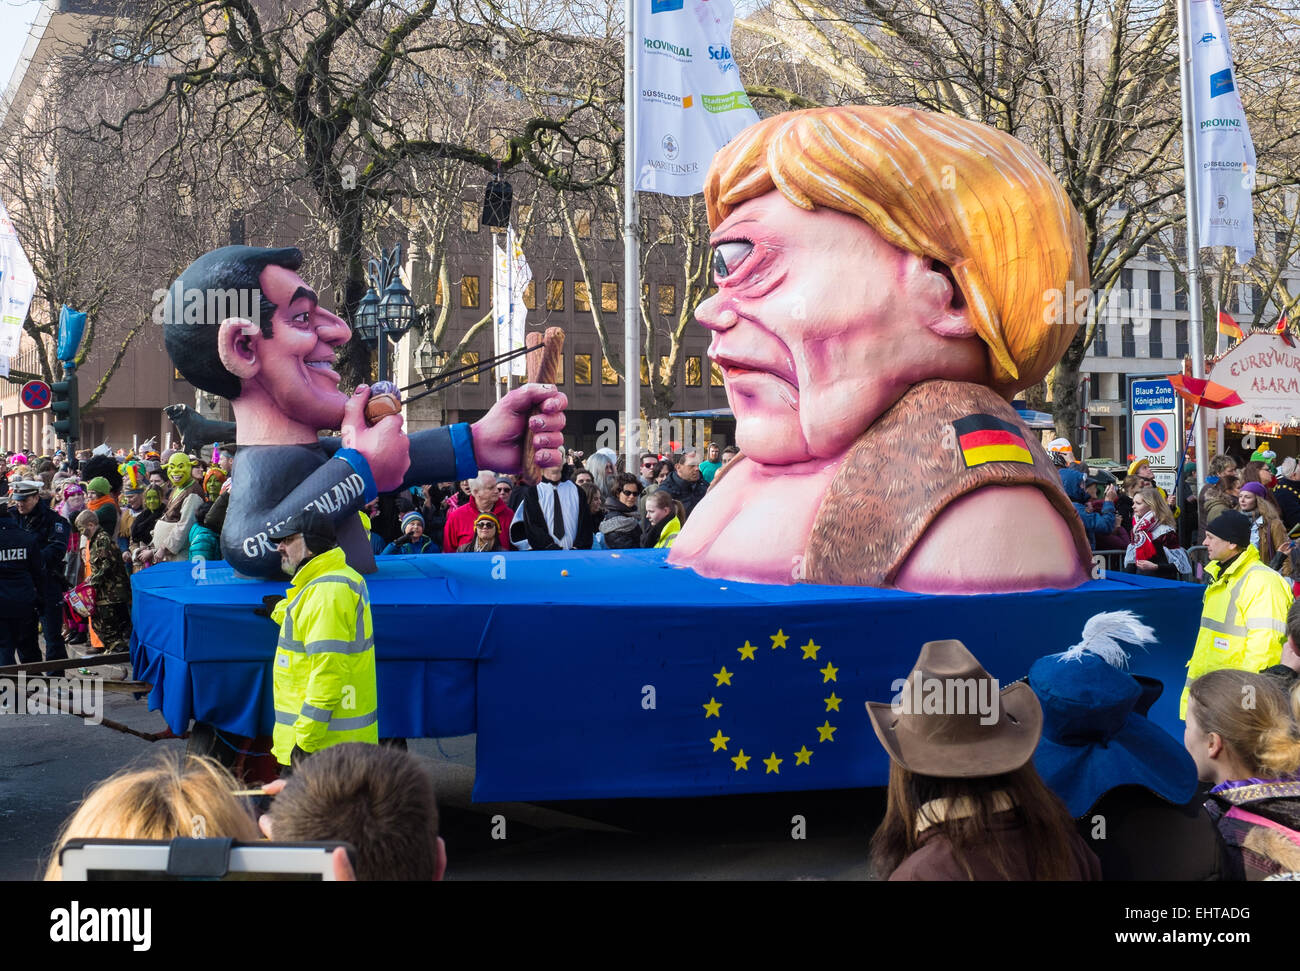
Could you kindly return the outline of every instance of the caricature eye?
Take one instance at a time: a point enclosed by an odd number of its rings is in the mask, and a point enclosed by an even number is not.
[[[721,243],[714,247],[713,256],[713,269],[717,278],[723,279],[731,275],[745,260],[753,249],[753,244],[744,240],[738,240]]]

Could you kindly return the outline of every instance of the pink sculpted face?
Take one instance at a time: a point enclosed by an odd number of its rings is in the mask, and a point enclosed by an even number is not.
[[[315,293],[294,270],[272,265],[262,270],[259,281],[266,298],[276,305],[271,340],[259,340],[258,353],[260,367],[253,381],[259,384],[280,411],[315,429],[339,427],[347,398],[338,388],[340,377],[333,369],[335,351],[349,340],[352,331],[342,319],[319,305]]]
[[[762,464],[787,465],[838,456],[914,383],[931,378],[988,381],[987,355],[944,268],[885,242],[865,221],[827,208],[805,212],[774,190],[738,206],[712,234],[716,294],[697,308],[697,320],[714,333],[708,355],[723,369],[728,398],[737,420],[737,444],[748,457]]]

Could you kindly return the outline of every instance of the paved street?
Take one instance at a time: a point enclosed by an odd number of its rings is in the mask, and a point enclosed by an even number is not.
[[[473,737],[412,741],[411,750],[430,760],[437,780],[449,857],[448,879],[517,880],[544,879],[818,879],[867,879],[866,844],[883,805],[876,792],[843,792],[680,800],[631,800],[553,804],[472,804]],[[58,828],[90,786],[130,762],[165,749],[184,751],[183,740],[150,742],[64,715],[0,716],[0,880],[25,880],[37,875]],[[163,731],[161,715],[147,711],[144,701],[111,692],[105,695],[103,716],[147,733]],[[804,816],[807,839],[791,839],[793,816]],[[493,839],[493,832],[496,815],[505,818],[505,839]]]

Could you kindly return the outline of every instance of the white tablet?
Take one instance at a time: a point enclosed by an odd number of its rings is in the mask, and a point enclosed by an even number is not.
[[[60,852],[62,879],[66,881],[267,880],[335,880],[332,857],[334,849],[341,846],[353,853],[349,844],[341,842],[287,843],[268,842],[244,843],[221,840],[194,840],[160,841],[104,839],[71,839]],[[174,844],[184,844],[185,859],[173,859]]]

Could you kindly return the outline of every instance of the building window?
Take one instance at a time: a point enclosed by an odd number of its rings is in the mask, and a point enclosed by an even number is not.
[[[670,243],[674,241],[674,226],[671,216],[664,214],[660,214],[657,220],[658,231],[662,242]]]
[[[686,358],[685,375],[685,385],[689,388],[698,388],[702,386],[702,379],[701,358],[697,356],[691,356]]]
[[[589,288],[587,283],[583,281],[574,281],[574,304],[575,310],[580,311],[589,312],[591,309]]]
[[[564,281],[552,279],[547,281],[547,286],[546,309],[549,311],[563,311],[565,308]]]
[[[1153,319],[1149,325],[1149,357],[1154,358],[1164,358],[1162,326],[1163,322],[1158,319]]]
[[[479,356],[478,352],[464,352],[461,356],[461,365],[476,366],[479,364]],[[480,383],[481,373],[471,373],[470,376],[464,379],[465,383],[474,384]]]
[[[1175,301],[1175,310],[1186,311],[1188,308],[1188,296],[1186,290],[1181,287],[1176,286],[1174,291]]]
[[[1162,275],[1160,271],[1152,271],[1149,273],[1150,287],[1150,305],[1151,309],[1158,310],[1162,309],[1161,284]]]
[[[574,384],[588,386],[592,385],[592,354],[574,354]]]
[[[533,208],[531,204],[521,204],[517,208],[519,231],[521,235],[525,234],[530,226],[532,213]]]
[[[599,222],[601,239],[608,241],[612,241],[616,239],[616,225],[615,220],[611,217],[600,217]]]
[[[546,224],[547,234],[553,238],[560,238],[562,234],[563,228],[561,222],[557,219],[552,218],[547,220]]]
[[[648,387],[650,383],[649,378],[649,369],[648,360],[645,355],[640,355],[640,378],[642,387]]]
[[[1120,272],[1120,287],[1126,297],[1131,293],[1133,286],[1133,270],[1125,268]]]
[[[581,239],[590,239],[592,234],[591,229],[592,215],[590,210],[580,209],[575,212],[574,223],[577,237]]]
[[[529,310],[536,310],[536,281],[531,279],[524,289],[523,298],[524,305]]]
[[[1103,357],[1109,356],[1109,351],[1107,339],[1106,324],[1103,322],[1097,325],[1095,333],[1094,342],[1096,356]]]
[[[674,385],[673,375],[669,356],[661,356],[659,360],[659,366],[658,370],[660,383],[664,386],[671,387]]]
[[[1130,321],[1121,321],[1121,356],[1131,358],[1136,356],[1136,344],[1134,330],[1134,324]]]
[[[463,200],[461,220],[462,230],[466,232],[475,233],[479,231],[479,223],[480,211],[477,203],[473,201]]]
[[[725,386],[724,377],[723,373],[719,365],[714,362],[710,361],[710,387],[721,387]]]
[[[434,300],[434,305],[440,307],[443,305],[444,300],[441,276],[436,280]]]
[[[676,288],[674,284],[660,284],[657,289],[658,301],[658,311],[661,315],[670,316],[676,313]]]
[[[561,352],[556,361],[556,370],[554,384],[561,387],[565,382],[565,355]]]
[[[479,277],[475,275],[470,275],[462,278],[461,287],[461,307],[474,309],[479,307],[480,298],[479,283]]]
[[[614,386],[618,384],[618,375],[616,371],[612,366],[608,359],[602,356],[602,386]]]
[[[1176,225],[1173,229],[1173,248],[1176,255],[1180,258],[1184,257],[1187,244],[1185,227]]]
[[[1184,357],[1189,353],[1188,334],[1188,322],[1184,320],[1175,322],[1175,355],[1180,358]]]
[[[605,282],[601,284],[601,309],[605,312],[617,312],[619,301],[619,284],[616,282]]]

